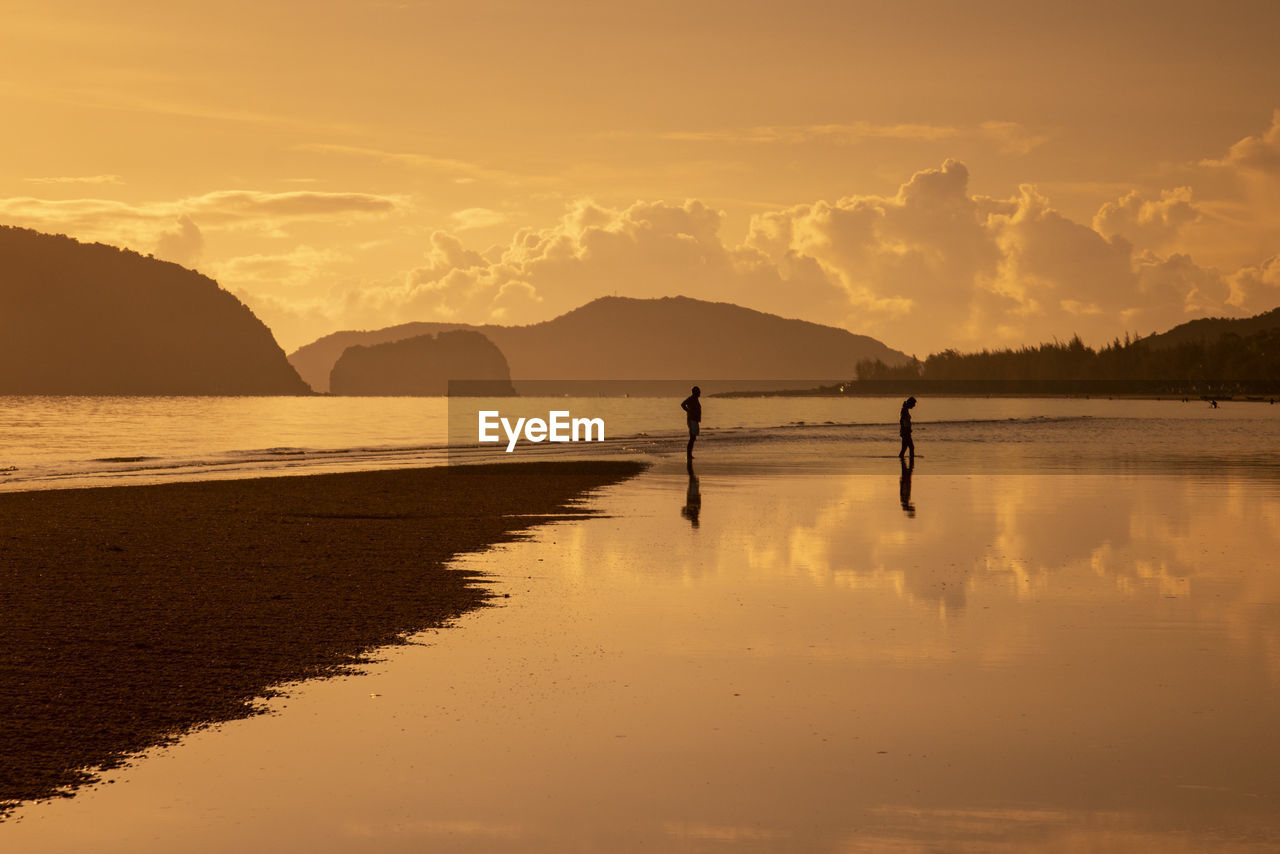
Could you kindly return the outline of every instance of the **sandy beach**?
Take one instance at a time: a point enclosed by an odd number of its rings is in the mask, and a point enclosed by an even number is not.
[[[0,817],[17,802],[48,797],[94,779],[92,770],[202,725],[250,716],[277,684],[348,671],[370,652],[481,606],[490,594],[475,576],[443,566],[452,557],[511,540],[548,517],[589,512],[581,502],[590,491],[634,475],[642,466],[624,461],[421,469],[0,495],[0,789]]]

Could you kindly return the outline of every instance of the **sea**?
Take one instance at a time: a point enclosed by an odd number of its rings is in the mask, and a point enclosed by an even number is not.
[[[0,396],[0,492],[387,469],[475,462],[612,457],[665,459],[683,450],[687,437],[683,413],[673,397],[533,397],[488,399],[432,397],[234,397]],[[1086,398],[940,398],[923,398],[913,413],[920,464],[936,472],[1078,471],[1083,466],[1108,470],[1280,475],[1280,408],[1266,401],[1224,400],[1215,408],[1205,401]],[[696,456],[705,470],[776,469],[818,472],[832,469],[877,471],[898,452],[898,397],[703,397],[704,416]],[[477,417],[482,410],[508,417],[547,418],[554,411],[603,421],[603,441],[563,443],[521,441],[509,452],[505,436],[496,444],[479,444]]]
[[[916,463],[899,463],[897,397],[703,397],[703,431],[688,465],[679,396],[622,397],[420,398],[8,398],[0,400],[0,490],[28,490],[514,460],[627,457],[651,464],[635,478],[593,492],[585,512],[541,520],[525,537],[454,558],[456,568],[484,578],[494,604],[372,655],[364,674],[285,686],[262,703],[269,714],[202,729],[140,755],[73,797],[23,805],[0,829],[5,854],[219,854],[226,851],[396,852],[733,851],[768,852],[1217,852],[1253,854],[1280,851],[1280,572],[1280,408],[1263,401],[921,397],[914,411]],[[529,418],[560,412],[605,422],[604,442],[518,444],[512,452],[476,443],[479,411]]]

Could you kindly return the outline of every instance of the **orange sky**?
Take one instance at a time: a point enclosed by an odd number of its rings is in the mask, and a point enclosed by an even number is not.
[[[0,221],[124,245],[201,269],[247,301],[289,350],[332,330],[431,319],[525,323],[548,318],[602,294],[701,296],[843,326],[913,353],[1081,335],[1094,344],[1129,331],[1148,333],[1201,314],[1250,314],[1280,305],[1280,4],[1246,3],[593,2],[185,2],[6,0],[1,38]]]

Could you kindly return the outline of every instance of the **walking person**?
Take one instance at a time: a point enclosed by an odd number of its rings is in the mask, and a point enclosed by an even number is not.
[[[902,444],[899,455],[900,460],[909,454],[910,462],[914,464],[914,445],[912,437],[912,423],[910,410],[914,408],[917,402],[912,395],[903,402],[900,414],[900,435]]]
[[[699,386],[693,386],[691,395],[679,404],[686,413],[689,438],[687,449],[687,460],[693,460],[693,448],[700,431],[701,412],[700,395],[700,390]]]

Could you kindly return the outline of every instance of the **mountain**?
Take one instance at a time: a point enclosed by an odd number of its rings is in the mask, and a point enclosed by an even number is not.
[[[907,361],[907,356],[872,338],[829,326],[775,316],[734,305],[679,297],[644,299],[602,297],[549,321],[525,326],[473,325],[418,322],[369,331],[343,331],[326,336],[293,352],[288,359],[316,390],[327,390],[329,372],[344,350],[353,345],[368,345],[457,329],[469,329],[483,334],[505,354],[513,379],[610,380],[684,378],[742,380],[844,379],[852,375],[857,361],[877,358],[890,365]]]
[[[267,328],[245,305],[206,276],[176,265],[103,244],[84,244],[67,237],[0,225],[0,394],[169,395],[294,395],[310,393]]]
[[[513,394],[507,362],[500,350],[482,334],[469,330],[442,331],[436,336],[426,335],[365,346],[359,344],[347,347],[333,366],[330,377],[330,389],[335,395],[400,395],[443,396],[449,393],[449,380],[481,381],[488,395]]]
[[[1183,323],[1168,330],[1142,339],[1150,347],[1156,349],[1170,347],[1186,343],[1211,343],[1217,341],[1222,335],[1230,333],[1244,338],[1258,333],[1280,328],[1280,307],[1261,314],[1245,318],[1201,318]]]

